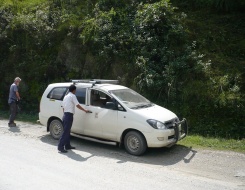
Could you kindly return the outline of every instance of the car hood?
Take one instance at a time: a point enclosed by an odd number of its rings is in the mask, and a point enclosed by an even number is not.
[[[135,109],[134,111],[132,108],[132,111],[139,115],[143,116],[147,119],[154,119],[163,122],[165,122],[177,117],[174,113],[167,109],[157,105],[154,105],[154,106],[147,108]]]

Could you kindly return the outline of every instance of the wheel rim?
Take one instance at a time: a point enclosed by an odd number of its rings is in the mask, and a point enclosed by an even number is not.
[[[127,146],[130,150],[130,151],[134,152],[138,151],[139,147],[140,147],[140,143],[139,139],[135,136],[132,135],[128,137],[127,140]]]
[[[54,123],[53,123],[51,128],[52,130],[52,134],[56,137],[60,137],[60,136],[62,132],[62,125],[61,127],[60,123],[56,122]]]

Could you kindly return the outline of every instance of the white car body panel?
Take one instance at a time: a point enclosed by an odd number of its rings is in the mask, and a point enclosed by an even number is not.
[[[147,123],[147,119],[154,119],[164,123],[171,120],[178,120],[176,114],[166,109],[155,104],[151,107],[138,109],[131,109],[127,107],[127,105],[120,101],[117,97],[113,96],[123,107],[125,111],[107,109],[90,105],[90,96],[87,96],[85,104],[81,104],[81,106],[93,112],[91,114],[87,114],[76,108],[74,118],[73,125],[70,132],[80,135],[83,135],[116,142],[120,142],[122,135],[125,130],[135,130],[141,132],[145,137],[148,147],[160,147],[169,146],[176,143],[176,139],[172,138],[175,134],[174,129],[165,129],[163,130],[155,129]],[[61,105],[62,100],[54,100],[46,97],[52,89],[56,87],[68,87],[73,83],[57,83],[49,85],[43,94],[40,104],[40,110],[39,117],[40,123],[48,128],[48,124],[52,117],[62,120],[63,112]],[[128,88],[123,86],[110,84],[103,84],[99,85],[95,85],[92,89],[99,90],[109,95],[111,90],[128,89]],[[91,84],[83,84],[77,83],[77,87],[87,88],[87,95],[90,95],[90,90]]]

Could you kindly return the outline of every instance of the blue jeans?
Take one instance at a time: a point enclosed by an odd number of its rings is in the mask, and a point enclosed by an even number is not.
[[[63,118],[63,124],[64,130],[62,135],[59,141],[58,148],[58,150],[64,150],[64,147],[68,147],[72,146],[70,144],[70,131],[72,126],[73,120],[73,114],[68,112],[65,112]]]

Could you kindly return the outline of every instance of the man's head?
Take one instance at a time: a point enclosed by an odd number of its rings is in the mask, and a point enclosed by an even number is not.
[[[19,85],[19,84],[21,80],[19,77],[17,77],[14,79],[14,83],[17,85]]]
[[[75,85],[71,85],[69,88],[69,92],[73,92],[71,93],[75,94],[76,88],[76,86]]]

